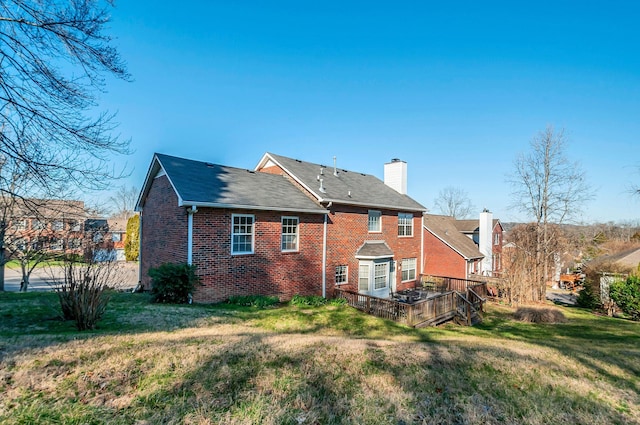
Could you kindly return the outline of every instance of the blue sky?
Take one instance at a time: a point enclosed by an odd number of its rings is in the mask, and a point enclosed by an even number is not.
[[[126,162],[132,173],[126,184],[140,187],[154,152],[252,169],[266,151],[313,162],[331,164],[335,155],[339,167],[382,176],[384,163],[395,157],[408,161],[410,195],[431,210],[438,192],[446,186],[465,188],[477,209],[488,208],[504,221],[525,220],[521,213],[510,209],[511,191],[506,179],[518,154],[527,150],[529,140],[548,125],[564,129],[569,139],[568,156],[582,165],[596,194],[592,201],[579,206],[584,221],[640,220],[640,200],[629,195],[629,186],[640,183],[640,9],[634,2],[392,2],[250,2],[246,1],[130,2],[120,0],[112,13],[110,31],[135,80],[129,83],[109,80],[99,107],[118,112],[119,132],[131,141],[134,154],[117,160]]]

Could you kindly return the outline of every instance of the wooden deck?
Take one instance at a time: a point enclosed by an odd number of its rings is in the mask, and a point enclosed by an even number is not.
[[[423,287],[421,279],[414,289],[423,290],[430,294],[432,290],[437,291],[434,295],[424,298],[408,300],[380,298],[338,288],[335,291],[335,297],[345,299],[350,306],[369,314],[382,318],[392,320],[414,327],[421,327],[439,324],[452,319],[458,319],[458,322],[469,326],[481,320],[482,316],[483,305],[486,299],[486,283],[477,281],[466,281],[461,279],[447,278],[446,287],[444,281],[432,287],[429,282]]]

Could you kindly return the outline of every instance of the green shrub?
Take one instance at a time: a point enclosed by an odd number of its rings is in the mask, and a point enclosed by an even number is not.
[[[252,295],[247,295],[245,296],[231,296],[227,301],[227,303],[235,305],[244,306],[248,306],[260,308],[265,308],[279,303],[279,298],[276,296]]]
[[[191,303],[191,295],[199,282],[199,278],[195,273],[196,266],[185,264],[165,263],[156,268],[150,268],[148,273],[152,280],[151,295],[151,301],[157,303],[171,303],[178,304]]]
[[[296,306],[311,306],[315,307],[325,305],[341,306],[347,303],[346,299],[341,298],[327,299],[317,295],[307,296],[296,295],[291,299],[290,304]]]
[[[129,218],[127,222],[125,244],[124,248],[125,258],[128,261],[133,261],[138,260],[139,250],[139,224],[140,222],[139,215],[136,214]]]
[[[347,300],[344,298],[334,298],[329,300],[329,304],[335,306],[340,306],[347,305]]]
[[[291,299],[290,304],[296,306],[321,306],[326,304],[327,300],[320,296],[315,295],[307,296],[296,295]]]
[[[597,309],[601,307],[601,303],[599,298],[595,292],[592,284],[588,282],[585,282],[583,289],[579,292],[576,301],[577,305],[584,308],[593,309]]]
[[[610,297],[620,309],[634,320],[640,320],[640,277],[636,276],[630,276],[624,281],[613,282],[610,287]]]

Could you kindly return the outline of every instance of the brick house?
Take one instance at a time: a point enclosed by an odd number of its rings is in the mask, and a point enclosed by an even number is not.
[[[421,242],[420,220],[425,208],[406,195],[406,162],[396,161],[385,165],[385,183],[373,176],[306,162],[266,153],[253,171],[156,154],[152,161],[136,207],[141,219],[141,282],[146,289],[150,288],[148,269],[166,262],[194,264],[203,284],[193,296],[196,302],[222,301],[233,295],[262,294],[288,299],[297,294],[330,296],[335,285],[379,296],[388,296],[389,292],[411,285],[420,274]]]
[[[458,230],[456,220],[449,216],[427,214],[423,217],[424,239],[424,273],[429,275],[453,277],[461,279],[469,279],[471,275],[479,272],[484,256],[473,241]]]

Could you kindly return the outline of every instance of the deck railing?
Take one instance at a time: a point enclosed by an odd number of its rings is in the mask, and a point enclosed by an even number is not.
[[[335,288],[335,297],[345,299],[350,306],[377,317],[391,320],[411,326],[419,326],[444,320],[458,314],[462,317],[466,324],[470,325],[473,313],[481,315],[487,295],[487,286],[485,282],[455,278],[423,275],[416,283],[415,289],[428,289],[440,293],[414,303],[408,303],[393,299],[379,298],[339,288]]]
[[[441,294],[410,304],[395,300],[379,298],[347,290],[336,288],[335,293],[336,298],[342,298],[346,300],[348,305],[362,311],[380,318],[388,319],[411,326],[418,326],[423,323],[429,323],[456,310],[455,292],[449,292]]]

